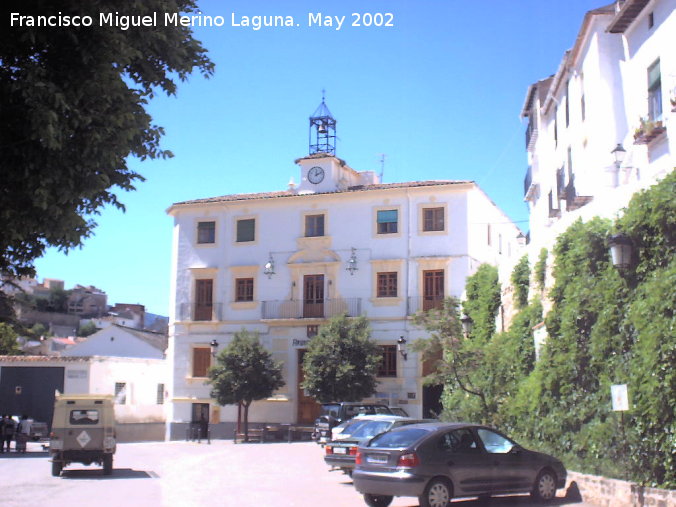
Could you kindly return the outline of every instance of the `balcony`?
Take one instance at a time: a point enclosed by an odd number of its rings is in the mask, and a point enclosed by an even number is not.
[[[208,304],[192,302],[180,303],[177,319],[179,321],[193,321],[200,322],[219,321],[223,320],[223,303],[216,303]]]
[[[538,133],[538,129],[535,121],[531,118],[528,124],[527,128],[525,132],[525,142],[527,150],[532,150],[537,139]]]
[[[409,297],[408,302],[407,314],[410,316],[422,311],[428,311],[434,309],[439,309],[443,308],[444,296],[437,296]]]
[[[361,315],[361,298],[342,298],[338,299],[329,299],[321,301],[288,300],[266,301],[262,301],[262,319],[327,319],[337,315],[345,314],[349,317],[356,317]]]
[[[641,119],[641,123],[634,133],[634,144],[639,145],[645,145],[649,144],[666,132],[666,127],[664,126],[662,121],[652,121],[645,119]]]

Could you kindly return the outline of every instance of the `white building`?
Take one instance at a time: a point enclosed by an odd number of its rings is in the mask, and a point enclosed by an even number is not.
[[[674,169],[676,84],[676,0],[625,0],[586,13],[574,46],[566,52],[555,74],[532,85],[528,91],[521,115],[528,120],[526,139],[529,166],[524,185],[525,197],[530,209],[530,258],[533,263],[542,247],[551,249],[557,236],[578,218],[586,219],[596,216],[614,218],[635,192],[653,184]],[[617,164],[615,154],[623,155]]]
[[[396,343],[402,336],[409,344],[424,334],[410,323],[414,312],[437,305],[444,296],[462,296],[466,279],[482,262],[496,264],[503,258],[516,255],[518,230],[475,183],[468,181],[424,181],[383,184],[373,172],[357,172],[335,156],[335,121],[323,102],[310,121],[310,155],[297,160],[301,183],[284,191],[224,196],[177,203],[167,211],[174,219],[172,302],[168,359],[172,365],[167,438],[184,438],[186,424],[203,416],[210,418],[213,436],[231,436],[236,414],[235,406],[219,407],[210,397],[205,373],[212,360],[210,344],[225,346],[242,327],[259,333],[263,343],[283,365],[286,384],[272,399],[252,404],[249,417],[252,422],[311,423],[316,415],[316,403],[300,390],[302,354],[310,338],[330,316],[346,312],[350,316],[367,315],[374,339],[383,347],[383,361],[376,400],[394,405],[403,405],[413,417],[438,409],[438,390],[422,386],[422,377],[427,374],[417,355],[409,350],[407,358],[397,352]]]

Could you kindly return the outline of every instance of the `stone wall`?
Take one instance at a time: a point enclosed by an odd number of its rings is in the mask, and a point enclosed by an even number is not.
[[[578,491],[582,500],[601,507],[669,507],[676,506],[676,490],[667,490],[645,487],[631,482],[606,478],[598,476],[587,475],[569,471],[567,487],[568,492]]]

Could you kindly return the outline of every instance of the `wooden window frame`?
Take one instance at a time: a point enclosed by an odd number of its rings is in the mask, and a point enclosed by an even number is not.
[[[235,302],[249,302],[254,301],[254,278],[249,277],[235,278]]]
[[[256,241],[256,218],[237,218],[236,221],[236,235],[235,239],[236,243],[250,243]],[[244,224],[246,222],[250,222],[253,224],[253,228],[251,232],[252,235],[249,239],[249,236],[244,236],[245,232],[249,232],[248,231],[240,229],[240,224]]]
[[[216,229],[216,221],[198,221],[197,224],[197,244],[203,245],[215,243]]]
[[[380,345],[382,352],[382,360],[378,370],[377,377],[397,377],[397,358],[398,354],[396,345]]]
[[[390,298],[398,296],[398,271],[391,271],[387,272],[377,272],[377,282],[376,297],[381,298]]]
[[[424,232],[441,232],[445,230],[445,210],[444,206],[426,206],[428,207],[423,207],[422,212],[423,225],[422,230]]]
[[[305,237],[323,237],[326,235],[325,226],[325,214],[322,213],[318,214],[311,214],[305,215],[305,229],[304,233]]]
[[[207,346],[197,346],[192,348],[191,355],[191,377],[196,378],[206,378],[208,375],[208,370],[211,365],[211,349]]]
[[[400,231],[398,229],[399,217],[399,209],[381,209],[376,211],[377,234],[381,235],[390,234],[396,234]],[[380,222],[379,216],[381,212],[393,212],[396,214],[396,218],[394,221]]]

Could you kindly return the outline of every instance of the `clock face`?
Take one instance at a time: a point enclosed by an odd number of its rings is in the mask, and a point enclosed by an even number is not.
[[[324,169],[318,166],[314,166],[309,169],[308,174],[308,179],[311,183],[316,184],[320,183],[324,178],[325,172],[324,174]]]

